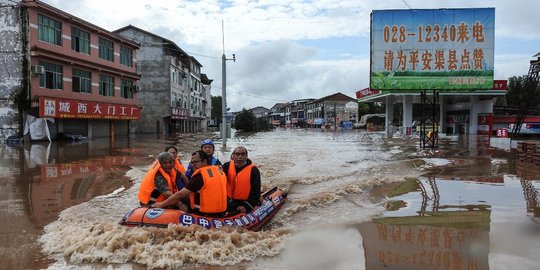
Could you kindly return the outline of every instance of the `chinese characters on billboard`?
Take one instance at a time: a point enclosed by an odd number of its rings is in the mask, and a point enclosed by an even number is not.
[[[62,99],[46,97],[39,97],[39,117],[64,118],[108,119],[117,120],[135,120],[140,118],[140,109],[137,105],[114,104],[86,101]]]
[[[370,88],[380,90],[425,90],[492,89],[493,85],[494,61],[494,20],[495,12],[494,8],[480,8],[476,9],[405,10],[377,10],[372,12],[371,19],[371,67]]]

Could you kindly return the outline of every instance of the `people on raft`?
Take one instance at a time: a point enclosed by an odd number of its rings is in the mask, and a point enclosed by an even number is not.
[[[138,192],[138,196],[141,206],[150,206],[157,202],[163,201],[178,191],[176,184],[176,180],[177,172],[174,168],[175,160],[174,156],[168,152],[161,152],[157,158],[157,162],[153,163],[144,177]]]
[[[190,212],[208,216],[218,217],[223,216],[227,209],[227,178],[220,166],[212,165],[209,164],[210,157],[202,150],[198,150],[192,154],[190,163],[194,171],[187,186],[165,200],[161,202],[156,202],[153,207],[163,208],[181,202],[188,203]]]
[[[202,142],[200,146],[201,150],[205,152],[209,158],[208,166],[209,165],[217,165],[221,166],[222,165],[221,161],[217,158],[213,156],[213,155],[215,151],[215,146],[213,141],[209,139],[207,139]],[[189,164],[187,168],[186,175],[189,180],[194,171],[191,164]]]
[[[232,160],[223,164],[223,170],[227,175],[227,194],[229,199],[227,212],[244,212],[249,211],[254,207],[261,204],[261,186],[260,171],[252,162],[248,157],[248,152],[245,147],[239,146],[232,152]]]
[[[182,189],[188,183],[188,179],[186,175],[185,176],[186,171],[178,156],[178,149],[174,146],[170,145],[165,148],[165,152],[168,152],[172,154],[174,158],[174,168],[177,172],[177,176],[175,181],[178,190]]]

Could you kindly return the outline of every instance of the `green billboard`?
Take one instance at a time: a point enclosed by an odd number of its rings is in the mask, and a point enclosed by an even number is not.
[[[377,90],[459,90],[493,89],[494,59],[494,22],[495,12],[494,8],[473,8],[475,9],[397,10],[376,10],[371,13],[371,59],[370,88]]]

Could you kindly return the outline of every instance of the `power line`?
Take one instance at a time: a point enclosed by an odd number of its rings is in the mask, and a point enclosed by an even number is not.
[[[198,56],[208,58],[216,59],[220,59],[222,57],[215,56],[211,56],[199,54],[188,52],[186,52],[190,55],[194,56]]]
[[[412,9],[412,7],[404,0],[401,1],[410,9]]]
[[[253,97],[258,98],[275,101],[282,102],[287,102],[286,100],[269,97],[253,94],[240,91],[228,88],[226,89],[229,91],[234,92],[239,94]],[[211,88],[221,89],[223,88],[218,87],[214,87],[214,86]]]

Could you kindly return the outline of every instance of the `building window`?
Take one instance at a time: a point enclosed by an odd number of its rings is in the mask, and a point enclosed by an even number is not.
[[[75,27],[71,27],[71,49],[77,52],[88,54],[90,54],[90,34]]]
[[[120,48],[120,63],[123,65],[127,66],[132,67],[132,49],[122,46]]]
[[[73,92],[86,93],[91,93],[91,72],[75,69],[72,70],[73,73],[72,78],[72,90]]]
[[[123,80],[122,78],[121,83],[121,97],[129,99],[132,99],[133,97],[133,90],[132,92],[133,86],[133,82],[128,80]]]
[[[103,59],[111,61],[114,61],[114,46],[113,42],[108,40],[101,37],[99,39],[99,56],[102,60]]]
[[[171,107],[177,107],[177,93],[172,92],[171,95]]]
[[[44,66],[45,72],[39,76],[39,83],[40,87],[44,87],[50,89],[63,89],[63,70],[62,65],[54,64],[40,61],[38,65]]]
[[[100,90],[100,95],[105,96],[114,96],[114,78],[110,76],[104,75],[100,75],[100,84],[99,92]]]
[[[42,41],[60,46],[62,46],[62,26],[61,22],[55,20],[42,15],[38,15],[38,40]]]

